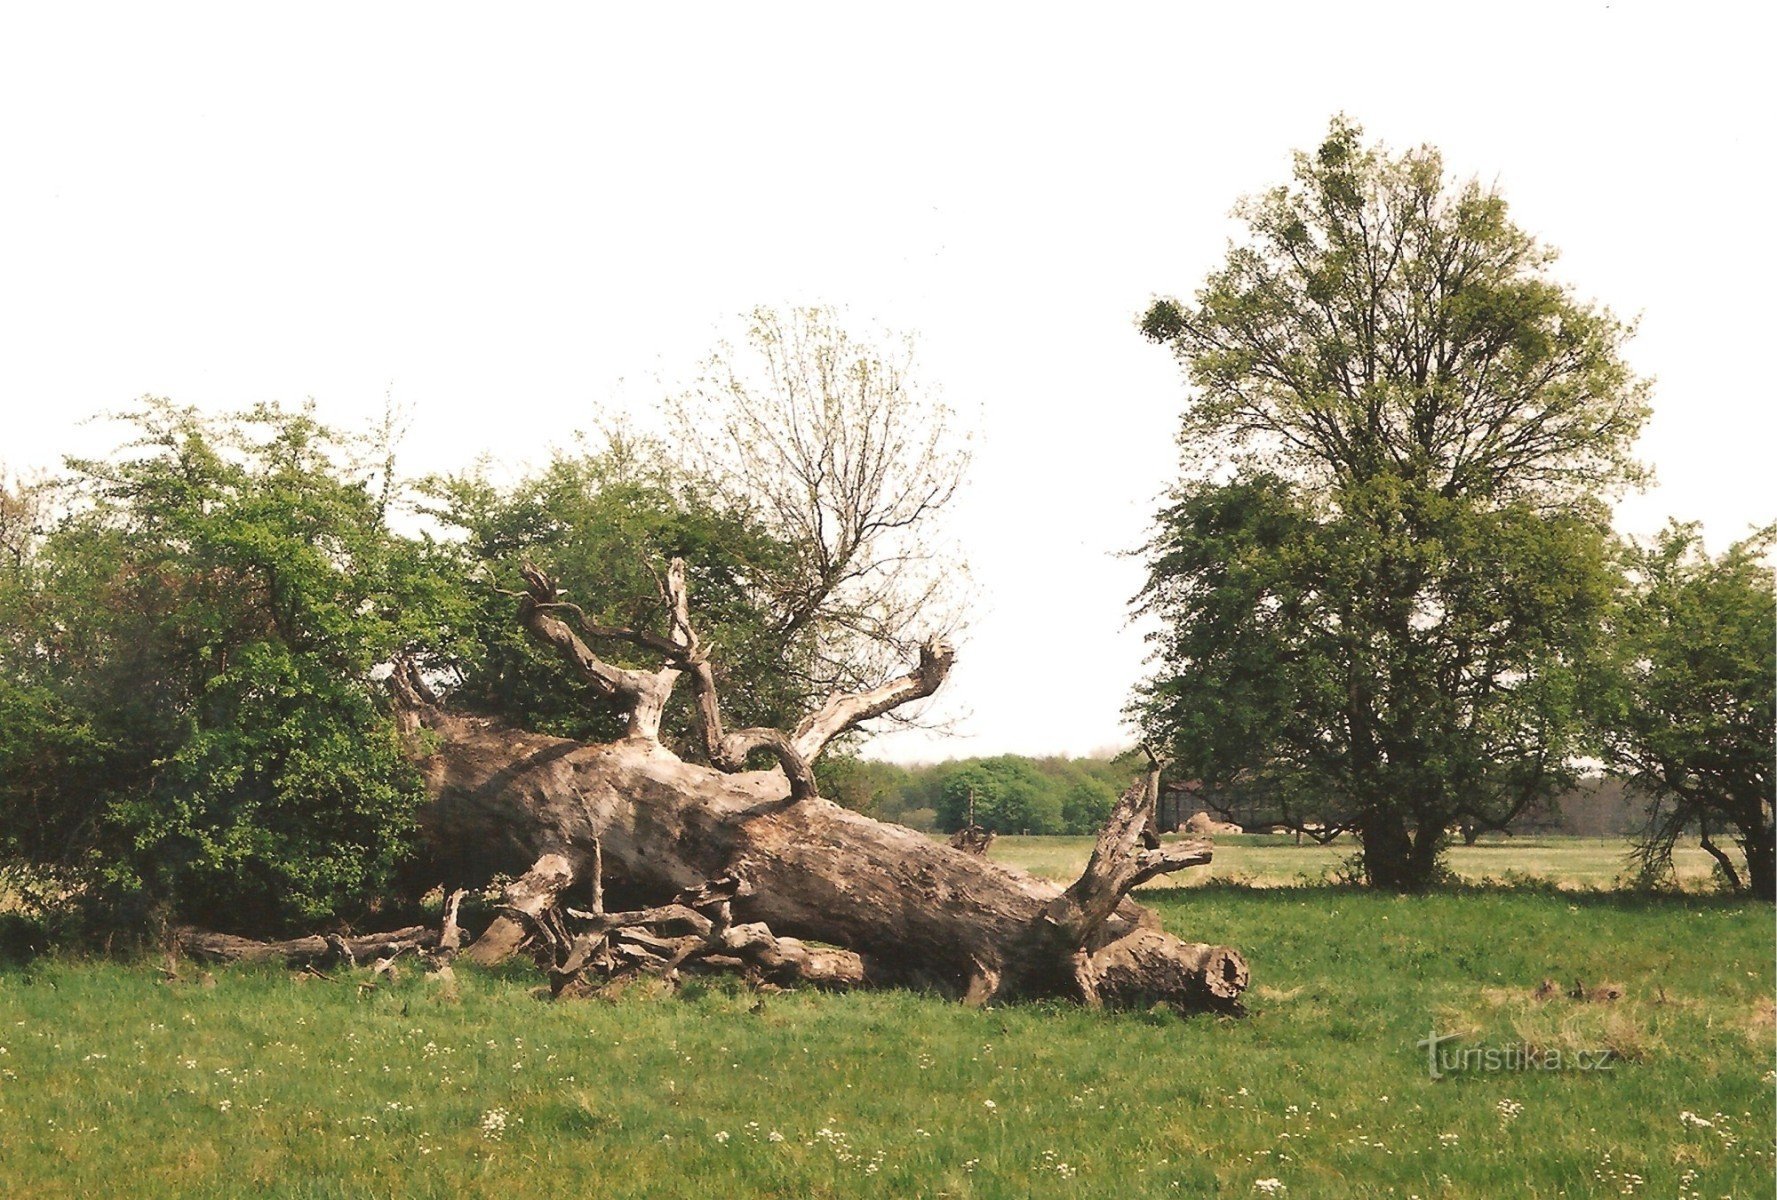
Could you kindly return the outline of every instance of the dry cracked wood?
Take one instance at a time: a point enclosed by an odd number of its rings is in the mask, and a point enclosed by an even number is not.
[[[199,959],[224,962],[285,962],[295,964],[311,964],[337,960],[352,965],[391,956],[410,949],[429,950],[438,944],[439,932],[428,927],[416,926],[393,931],[343,937],[339,935],[316,935],[279,941],[262,941],[190,927],[178,927],[173,932],[174,942],[182,952]]]
[[[657,910],[684,892],[727,877],[745,879],[749,892],[731,899],[734,921],[722,936],[753,940],[711,957],[793,962],[805,953],[804,979],[829,971],[847,981],[928,985],[977,1002],[1058,994],[1090,1003],[1170,1004],[1182,1009],[1235,1009],[1248,978],[1244,960],[1230,948],[1186,942],[1161,931],[1155,916],[1127,898],[1131,888],[1161,873],[1208,862],[1207,844],[1149,845],[1158,766],[1118,804],[1081,879],[1068,889],[828,803],[819,796],[810,765],[828,743],[854,726],[937,690],[955,658],[947,644],[928,644],[914,669],[873,689],[831,697],[790,731],[725,729],[707,653],[693,626],[683,563],[674,561],[663,581],[667,634],[569,624],[553,581],[533,567],[520,603],[520,622],[629,715],[629,736],[609,744],[581,744],[508,727],[495,720],[450,711],[415,686],[396,686],[410,726],[431,731],[422,765],[432,799],[423,826],[447,876],[468,884],[502,872],[518,877],[501,918],[467,953],[479,961],[496,961],[530,935],[557,939],[554,968],[622,949],[614,932],[572,931],[560,918],[596,887],[620,892],[638,911]],[[706,766],[683,760],[659,742],[659,713],[678,678],[690,675]],[[663,665],[653,673],[610,667],[590,649],[581,635],[620,639],[658,653]],[[625,954],[674,954],[709,934],[692,927],[660,948],[629,943]],[[744,770],[748,753],[763,747],[778,759],[773,771]],[[826,959],[809,942],[838,947],[847,957]]]
[[[699,968],[739,970],[760,981],[850,986],[904,984],[935,988],[973,1004],[1049,995],[1114,1006],[1169,1005],[1179,1010],[1237,1011],[1249,972],[1237,950],[1175,938],[1128,893],[1148,878],[1210,861],[1207,843],[1161,844],[1151,831],[1160,764],[1117,804],[1080,879],[1066,888],[821,799],[811,763],[845,731],[937,691],[955,659],[949,645],[929,642],[914,669],[873,689],[830,697],[791,731],[725,728],[707,650],[693,627],[684,564],[675,560],[662,580],[668,633],[598,627],[561,598],[552,579],[531,566],[517,614],[522,625],[628,717],[627,736],[608,744],[581,744],[447,708],[410,666],[398,669],[389,683],[404,728],[411,733],[430,799],[420,818],[435,868],[453,885],[480,886],[501,873],[512,877],[495,920],[464,952],[472,962],[494,963],[526,945],[537,951],[557,993],[592,977]],[[660,742],[660,719],[679,678],[690,675],[703,764],[681,759]],[[191,949],[223,957],[327,956],[324,938],[250,949],[192,935]],[[596,655],[586,639],[618,639],[660,657],[654,672],[615,667]],[[453,936],[414,930],[415,946],[450,955]],[[385,956],[400,937],[380,935],[354,956]],[[769,750],[779,765],[767,771],[745,769],[753,750]],[[607,912],[612,896],[628,908]]]

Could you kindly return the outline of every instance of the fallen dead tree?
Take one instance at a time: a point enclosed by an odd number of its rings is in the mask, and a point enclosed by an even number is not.
[[[294,965],[313,965],[337,962],[351,967],[411,950],[432,952],[439,945],[440,931],[421,925],[394,931],[361,935],[314,935],[278,941],[263,941],[191,927],[180,927],[172,931],[172,940],[177,949],[193,958],[214,962],[284,962]]]
[[[628,717],[627,736],[607,744],[579,744],[449,709],[412,670],[398,670],[391,682],[406,727],[420,747],[431,802],[423,817],[426,836],[446,877],[467,882],[509,873],[496,918],[463,953],[469,961],[490,965],[528,948],[548,972],[556,993],[635,970],[670,975],[682,969],[733,969],[761,982],[834,986],[911,985],[937,989],[972,1003],[1055,995],[1094,1005],[1237,1011],[1249,972],[1238,951],[1175,938],[1127,894],[1148,878],[1210,861],[1208,842],[1157,843],[1150,833],[1160,774],[1158,761],[1115,807],[1080,878],[1065,888],[821,799],[811,765],[828,744],[851,728],[936,692],[949,672],[954,653],[941,641],[926,644],[913,671],[870,690],[834,695],[792,729],[726,729],[708,656],[693,627],[684,564],[675,560],[665,576],[668,633],[598,627],[561,599],[553,579],[529,567],[518,614],[526,629]],[[661,714],[679,682],[688,675],[704,765],[674,755],[660,740]],[[657,656],[662,665],[649,672],[612,665],[590,649],[587,640],[620,640]],[[776,760],[771,770],[748,769],[756,754]],[[633,907],[608,912],[608,894]]]

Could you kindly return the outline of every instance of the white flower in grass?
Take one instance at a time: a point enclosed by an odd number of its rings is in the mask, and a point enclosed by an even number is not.
[[[983,1101],[984,1107],[990,1110],[993,1110],[997,1108],[997,1104],[991,1099],[987,1099]]]
[[[1254,1181],[1254,1189],[1266,1195],[1275,1195],[1286,1190],[1286,1186],[1279,1178],[1267,1178]]]
[[[502,1137],[508,1123],[509,1113],[504,1108],[494,1108],[484,1112],[479,1120],[482,1137],[487,1140],[498,1140]]]

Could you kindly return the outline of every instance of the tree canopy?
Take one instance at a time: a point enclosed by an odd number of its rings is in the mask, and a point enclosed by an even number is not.
[[[1428,146],[1396,155],[1363,142],[1361,128],[1338,117],[1315,154],[1296,154],[1294,181],[1243,201],[1236,209],[1248,232],[1188,304],[1157,299],[1140,322],[1148,338],[1171,346],[1196,388],[1179,433],[1189,473],[1265,468],[1326,489],[1391,476],[1449,497],[1567,505],[1588,491],[1613,491],[1643,474],[1629,452],[1647,413],[1648,384],[1634,376],[1620,352],[1632,329],[1606,310],[1581,301],[1549,274],[1556,253],[1511,222],[1504,197],[1476,181],[1450,181],[1439,152]]]
[[[1713,557],[1706,552],[1697,526],[1674,523],[1648,545],[1628,548],[1624,587],[1610,624],[1614,666],[1601,712],[1608,762],[1651,799],[1647,824],[1638,842],[1639,860],[1652,877],[1669,874],[1672,849],[1679,838],[1692,831],[1716,858],[1731,886],[1767,901],[1777,898],[1777,833],[1773,826],[1772,750],[1777,741],[1777,642],[1777,593],[1773,587],[1770,552],[1777,539],[1777,526],[1767,527]],[[1727,833],[1739,847],[1746,870],[1745,878],[1713,836]]]
[[[661,623],[661,570],[675,556],[688,563],[706,635],[722,647],[715,665],[727,705],[743,723],[782,723],[807,698],[806,672],[782,669],[811,655],[806,640],[783,636],[779,613],[760,584],[792,551],[749,517],[722,505],[707,485],[676,465],[665,446],[618,431],[599,444],[556,455],[542,470],[501,487],[482,468],[425,482],[426,510],[445,524],[460,555],[460,586],[473,603],[472,636],[466,638],[451,689],[453,703],[501,716],[523,727],[585,741],[619,736],[622,715],[590,699],[586,683],[563,671],[559,658],[527,636],[512,618],[522,565],[533,562],[569,584],[566,599],[597,628],[651,628]],[[670,713],[669,730],[681,748],[690,749],[688,712]]]
[[[76,887],[112,905],[259,927],[354,915],[390,891],[412,841],[418,780],[374,694],[373,670],[396,656],[425,662],[447,644],[456,602],[430,542],[391,536],[377,472],[358,446],[334,437],[306,412],[261,407],[232,422],[214,422],[159,400],[128,416],[139,436],[114,459],[73,463],[63,507],[0,586],[7,617],[0,657],[0,854],[51,871],[51,885]]]
[[[0,867],[22,864],[40,895],[74,896],[136,924],[151,916],[253,930],[353,921],[395,894],[413,895],[438,880],[412,877],[422,790],[383,683],[390,671],[447,695],[451,705],[535,731],[592,742],[621,736],[624,715],[515,618],[538,605],[537,581],[549,580],[549,608],[624,669],[648,659],[673,630],[668,580],[695,594],[700,647],[676,668],[697,675],[697,689],[665,711],[661,734],[689,760],[710,758],[708,701],[715,696],[742,731],[787,729],[874,663],[917,641],[919,533],[954,490],[959,460],[945,456],[941,428],[916,433],[897,424],[921,413],[905,363],[846,333],[827,312],[785,318],[800,340],[771,361],[813,372],[749,390],[760,423],[782,416],[813,441],[763,444],[730,421],[681,446],[617,431],[505,484],[486,467],[424,481],[416,496],[395,477],[392,436],[347,437],[321,426],[311,410],[265,406],[217,419],[155,399],[123,415],[135,438],[109,458],[70,463],[65,481],[0,486]],[[811,470],[829,481],[798,515],[790,482]],[[941,680],[950,652],[928,642],[931,687]],[[855,742],[859,720],[843,720],[836,735]]]
[[[1611,583],[1607,495],[1641,477],[1629,448],[1646,415],[1646,388],[1621,357],[1630,328],[1550,277],[1553,253],[1510,221],[1503,197],[1475,182],[1452,182],[1433,148],[1392,155],[1337,118],[1317,152],[1296,155],[1294,179],[1239,206],[1247,234],[1189,303],[1158,299],[1141,319],[1144,334],[1173,348],[1194,387],[1179,433],[1184,469],[1147,547],[1148,579],[1137,608],[1158,617],[1154,676],[1139,688],[1131,709],[1184,776],[1274,802],[1281,820],[1357,831],[1369,880],[1387,888],[1418,889],[1435,879],[1451,823],[1500,824],[1565,784],[1585,733],[1577,699]]]

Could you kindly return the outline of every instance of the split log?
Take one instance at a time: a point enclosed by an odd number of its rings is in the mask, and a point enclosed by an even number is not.
[[[574,871],[566,857],[556,853],[547,853],[539,856],[526,872],[504,889],[500,915],[467,950],[468,959],[481,965],[491,965],[511,956],[531,934],[542,926],[548,913],[556,907],[559,894],[573,881]]]
[[[220,962],[285,962],[294,965],[315,964],[343,959],[348,965],[395,955],[405,950],[429,950],[438,944],[439,932],[424,926],[416,926],[393,931],[344,937],[340,935],[317,935],[279,941],[262,941],[190,927],[178,927],[173,932],[173,940],[182,952],[194,958]]]
[[[463,935],[459,922],[460,906],[468,891],[460,888],[449,893],[445,900],[441,932],[436,950],[438,955],[453,955],[461,948]]]
[[[744,879],[747,888],[732,898],[732,958],[770,965],[777,978],[927,986],[976,1003],[1046,995],[1120,1005],[1165,1003],[1182,1010],[1237,1010],[1248,971],[1239,953],[1226,947],[1185,942],[1160,930],[1156,916],[1128,899],[1129,890],[1156,875],[1209,861],[1206,844],[1150,847],[1159,765],[1121,799],[1080,880],[1068,889],[834,805],[818,795],[810,765],[830,741],[859,724],[937,690],[955,656],[941,641],[926,644],[915,669],[874,689],[831,697],[792,731],[725,729],[707,653],[691,624],[683,563],[674,561],[665,579],[668,634],[598,627],[561,599],[550,577],[529,566],[519,616],[525,628],[629,716],[627,737],[608,744],[580,744],[448,709],[406,668],[391,681],[408,728],[429,730],[421,762],[431,800],[421,823],[447,877],[468,884],[502,873],[516,876],[493,926],[465,952],[475,962],[498,962],[531,935],[554,945],[555,968],[591,954],[592,943],[566,929],[559,914],[578,896],[608,886],[648,910],[713,880]],[[661,708],[681,675],[691,676],[704,765],[682,759],[659,741]],[[665,665],[653,673],[609,666],[579,634],[625,641],[661,656]],[[756,749],[778,760],[773,770],[744,769]],[[656,953],[630,939],[626,953]],[[707,945],[708,932],[686,935]]]

